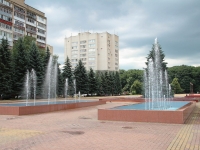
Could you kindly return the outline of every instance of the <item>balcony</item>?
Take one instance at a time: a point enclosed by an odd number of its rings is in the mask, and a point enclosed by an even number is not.
[[[36,29],[35,31],[28,28],[26,28],[26,32],[28,32],[36,35]]]
[[[38,42],[37,41],[37,45],[42,48],[45,48],[46,46],[46,44]]]
[[[35,20],[36,20],[36,15],[32,16],[34,15],[26,14],[26,16],[31,18]]]

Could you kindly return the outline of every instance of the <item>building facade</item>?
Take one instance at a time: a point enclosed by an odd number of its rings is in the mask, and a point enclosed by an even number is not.
[[[51,54],[53,55],[53,46],[47,44],[46,47],[47,48],[48,47]]]
[[[14,42],[20,37],[22,37],[26,35],[34,37],[39,47],[44,48],[46,48],[47,27],[47,18],[46,18],[44,13],[26,4],[25,5],[25,0],[0,0],[0,39],[3,37],[7,37],[10,46],[12,47]]]
[[[83,32],[85,33],[80,33],[76,36],[71,36],[67,38],[65,38],[65,60],[68,56],[71,61],[72,67],[73,70],[75,68],[79,60],[81,60],[85,66],[87,71],[91,68],[96,71],[96,70],[103,71],[119,71],[119,38],[118,36],[114,34],[110,34],[106,32],[102,33],[97,33]]]

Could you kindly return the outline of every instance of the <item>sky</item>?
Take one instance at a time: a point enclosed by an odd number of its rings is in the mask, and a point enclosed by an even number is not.
[[[88,31],[92,33],[96,33],[106,32],[118,35],[119,37],[119,61],[120,69],[144,69],[146,58],[150,51],[155,38],[157,37],[160,44],[165,55],[165,61],[169,64],[166,66],[170,67],[180,65],[200,66],[200,0],[152,0],[154,1],[146,0],[41,0],[25,0],[25,3],[45,13],[47,20],[47,43],[54,47],[54,54],[58,55],[60,64],[64,64],[64,37],[76,36],[80,32],[84,32]]]

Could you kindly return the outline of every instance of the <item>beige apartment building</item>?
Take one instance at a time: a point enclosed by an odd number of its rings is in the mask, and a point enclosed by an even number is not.
[[[71,36],[67,38],[65,38],[65,60],[68,56],[71,61],[72,67],[73,70],[75,68],[79,60],[83,60],[82,61],[88,71],[91,68],[96,71],[96,70],[101,71],[119,71],[119,38],[118,36],[114,34],[110,34],[106,32],[102,33],[97,33],[83,32],[75,36]]]
[[[14,42],[20,37],[22,37],[26,35],[34,37],[39,47],[44,48],[46,48],[47,27],[47,18],[46,18],[44,13],[26,4],[25,5],[25,0],[0,0],[0,39],[3,37],[7,37],[10,46],[12,47]]]

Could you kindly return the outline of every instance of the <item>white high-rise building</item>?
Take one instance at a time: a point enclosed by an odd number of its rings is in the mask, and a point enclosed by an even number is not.
[[[65,38],[65,61],[67,57],[68,56],[71,61],[72,67],[73,70],[76,66],[79,60],[83,60],[82,61],[88,71],[91,67],[93,70],[106,71],[119,71],[119,38],[118,36],[114,34],[110,34],[106,32],[102,33],[97,33],[83,32],[85,33],[80,33],[76,36],[71,36],[67,38]]]
[[[0,0],[0,39],[4,37],[8,39],[10,47],[12,47],[14,42],[20,37],[24,37],[25,35],[34,37],[35,38],[37,45],[41,48],[46,48],[47,26],[47,18],[46,18],[44,13],[26,4],[25,5],[25,0]]]

